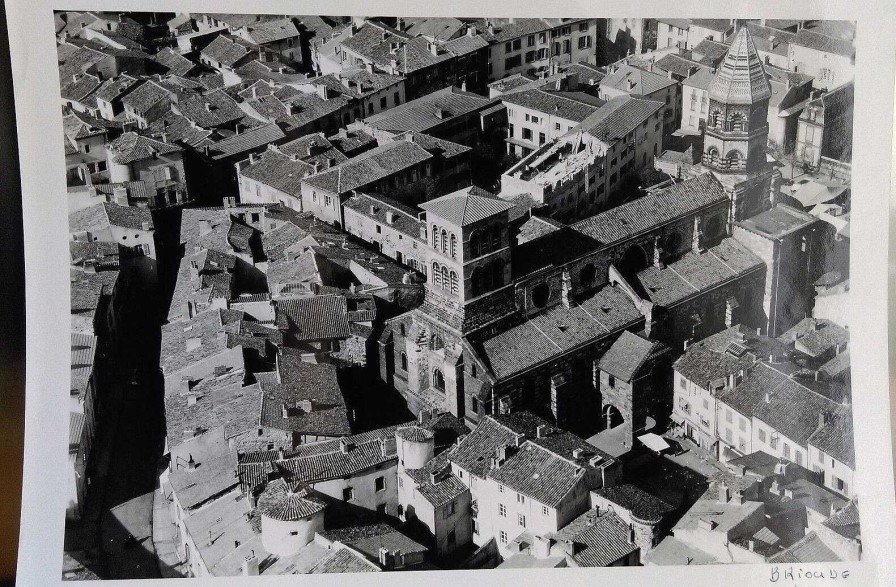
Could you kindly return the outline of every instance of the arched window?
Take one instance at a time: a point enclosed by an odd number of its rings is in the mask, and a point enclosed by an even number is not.
[[[444,254],[448,252],[448,234],[445,229],[441,229],[441,250]]]
[[[492,287],[497,288],[502,286],[504,281],[504,263],[502,259],[497,259],[490,264],[490,271],[492,275]]]
[[[541,308],[545,307],[548,301],[550,293],[550,289],[548,283],[542,283],[533,288],[531,296],[533,303],[536,307]]]
[[[580,272],[580,283],[585,286],[591,285],[596,277],[596,269],[593,264],[589,263],[582,268]]]
[[[734,169],[739,169],[742,165],[742,160],[743,158],[740,152],[735,150],[733,150],[728,153],[726,157],[729,168]]]
[[[406,328],[404,323],[401,323],[399,327],[400,333],[402,337],[405,337],[406,335]]]
[[[449,272],[447,266],[442,265],[441,268],[441,284],[444,289],[449,289],[450,285],[450,281]]]
[[[470,254],[471,258],[475,258],[480,256],[481,252],[481,244],[480,235],[478,231],[474,231],[470,236],[470,245],[469,243],[470,250]]]
[[[404,372],[408,370],[408,359],[406,353],[402,352],[400,356],[400,360],[401,368]]]
[[[491,240],[489,250],[497,250],[501,245],[501,228],[496,226],[492,229],[491,234]]]
[[[458,293],[458,274],[454,271],[450,271],[450,290],[452,294]]]
[[[471,286],[471,296],[478,296],[482,291],[482,272],[480,268],[476,267],[472,272],[470,278]]]
[[[438,263],[434,262],[433,265],[433,274],[432,276],[433,284],[437,286],[442,286],[442,276],[441,267]]]
[[[740,113],[732,113],[729,118],[729,131],[743,131],[745,126],[744,121],[743,115]]]
[[[714,147],[711,147],[707,152],[710,163],[715,164],[718,162],[719,154],[718,150]]]
[[[445,381],[443,373],[438,369],[434,369],[432,379],[432,384],[434,388],[440,391],[445,391]]]
[[[439,231],[438,227],[434,225],[432,229],[432,245],[434,249],[439,250]]]
[[[456,237],[453,232],[450,236],[450,254],[453,259],[457,257],[456,251],[457,245],[457,241]]]

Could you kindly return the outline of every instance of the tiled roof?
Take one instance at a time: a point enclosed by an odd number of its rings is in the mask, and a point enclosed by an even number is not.
[[[527,35],[549,30],[563,24],[567,24],[583,19],[557,19],[535,18],[513,18],[511,22],[506,19],[481,19],[474,22],[478,29],[490,42],[501,43]],[[494,34],[488,33],[487,22],[493,26]]]
[[[462,36],[448,41],[443,45],[445,49],[458,56],[466,55],[475,51],[486,48],[489,44],[482,35],[477,35],[473,36],[467,35]]]
[[[838,404],[788,379],[784,381],[769,394],[768,401],[761,401],[754,409],[753,416],[800,445],[806,446],[810,438],[819,428],[819,415],[823,413],[836,414],[839,408]],[[832,428],[831,435],[824,438],[826,444],[834,445],[836,432]]]
[[[665,75],[648,71],[626,64],[621,64],[600,81],[601,86],[623,91],[628,94],[638,96],[649,96],[670,86],[674,86],[676,82]]]
[[[69,450],[75,449],[81,445],[86,419],[85,414],[78,412],[70,412],[69,443]]]
[[[721,61],[728,51],[729,47],[727,43],[708,39],[704,39],[697,44],[691,51],[692,56],[699,57],[698,61],[703,64],[713,66]]]
[[[59,50],[60,57],[65,53],[64,59],[59,59],[63,62],[59,69],[60,86],[71,82],[75,75],[83,74],[96,64],[109,57],[105,54],[89,47],[81,47],[65,51],[64,47],[70,47],[70,45],[60,45]]]
[[[305,180],[311,186],[339,194],[343,194],[358,189],[411,167],[432,158],[431,154],[422,147],[411,141],[401,140],[385,144],[365,152],[325,171],[310,177]]]
[[[249,39],[253,42],[259,45],[299,37],[299,32],[296,27],[291,18],[282,18],[284,19],[270,20],[247,26]]]
[[[260,426],[259,409],[261,404],[262,394],[258,384],[244,385],[243,380],[245,373],[239,369],[217,377],[210,377],[201,381],[202,385],[193,387],[197,402],[190,406],[187,393],[178,392],[168,393],[165,398],[167,437],[170,445],[175,446],[186,440],[191,439],[196,432],[202,432],[222,427],[226,437],[231,437]]]
[[[430,214],[455,226],[464,227],[502,213],[512,208],[512,204],[495,196],[489,192],[475,186],[471,186],[426,202],[419,206]]]
[[[275,306],[278,324],[283,328],[288,328],[289,334],[297,340],[312,341],[347,338],[350,334],[350,329],[347,317],[347,307],[345,298],[341,296],[329,295],[279,300],[275,302]]]
[[[279,151],[290,156],[294,156],[303,161],[312,165],[316,163],[320,165],[321,169],[327,169],[333,165],[341,163],[348,159],[334,144],[334,142],[324,137],[322,133],[314,133],[277,146]]]
[[[572,556],[579,566],[588,567],[604,567],[609,566],[637,551],[639,547],[630,539],[632,531],[628,524],[624,521],[614,512],[608,511],[594,517],[591,525],[586,527],[584,531],[572,538],[573,542],[584,546]]]
[[[785,346],[777,340],[761,335],[741,325],[736,325],[690,345],[683,355],[677,359],[674,365],[675,370],[688,380],[705,389],[711,382],[750,368],[759,359],[767,358],[771,354],[781,356]],[[732,342],[745,347],[747,352],[741,353],[733,347]]]
[[[251,44],[239,38],[228,35],[218,35],[214,40],[201,50],[202,55],[215,61],[226,67],[234,67],[249,55],[253,49]]]
[[[668,54],[657,60],[654,65],[657,68],[664,71],[671,72],[684,78],[690,77],[695,70],[706,69],[706,68],[695,62],[673,54]]]
[[[314,499],[306,486],[302,484],[293,484],[281,478],[270,482],[258,498],[257,507],[261,515],[275,520],[288,522],[302,520],[324,510],[325,505],[319,499]]]
[[[431,51],[428,39],[421,37],[411,38],[407,33],[401,32],[382,24],[368,21],[353,35],[342,42],[343,48],[355,53],[385,69],[390,68],[393,59],[395,59],[398,72],[405,74],[429,67],[453,58],[453,53],[438,46],[435,54]],[[395,44],[399,48],[393,51]]]
[[[399,551],[405,554],[424,553],[428,550],[425,546],[417,542],[385,523],[377,523],[363,526],[351,526],[344,528],[327,530],[320,532],[321,537],[332,542],[337,541],[354,548],[371,558],[378,559],[380,547],[385,548],[392,552]]]
[[[793,42],[795,34],[778,29],[760,25],[756,23],[747,23],[746,25],[752,35],[754,43],[758,51],[772,53],[784,56],[789,56],[789,44]]]
[[[405,32],[412,36],[426,36],[433,37],[439,41],[446,41],[453,38],[463,30],[465,25],[462,21],[456,18],[448,17],[404,17]]]
[[[314,167],[302,161],[296,160],[289,156],[275,150],[269,149],[256,158],[255,163],[243,166],[240,170],[240,175],[272,187],[280,191],[290,194],[299,195],[301,191],[301,180],[305,177],[314,173]]]
[[[498,467],[487,474],[488,478],[549,507],[554,507],[565,499],[569,492],[573,490],[584,474],[585,468],[560,457],[528,440]]]
[[[381,112],[365,119],[365,123],[376,129],[398,133],[408,131],[425,132],[448,121],[486,108],[494,104],[494,100],[450,86]]]
[[[429,461],[422,469],[406,470],[407,474],[415,481],[417,493],[431,504],[435,509],[440,507],[469,491],[466,485],[450,472],[450,467],[447,459],[443,454]]]
[[[102,83],[99,78],[89,74],[78,75],[75,80],[70,80],[61,87],[60,94],[63,99],[79,102],[83,101],[100,87]]]
[[[136,230],[153,230],[152,216],[150,211],[146,208],[131,206],[122,206],[118,204],[107,202],[103,202],[71,213],[69,217],[69,226],[70,232],[76,232],[83,231],[96,232],[108,227],[113,226]],[[148,223],[148,228],[144,228],[144,223]]]
[[[499,97],[503,102],[534,110],[548,115],[578,122],[582,122],[589,116],[597,111],[598,107],[576,100],[570,99],[542,89],[530,89],[503,95]]]
[[[685,86],[698,88],[707,91],[715,76],[710,69],[704,67],[683,81],[681,85]]]
[[[379,572],[382,570],[378,566],[368,560],[362,555],[349,548],[345,547],[334,551],[323,558],[308,571],[309,574],[340,573],[350,573]]]
[[[634,485],[626,483],[621,485],[600,488],[592,491],[607,500],[631,512],[633,516],[646,522],[653,523],[659,522],[664,516],[672,512],[675,508],[664,501],[646,492]]]
[[[311,484],[332,479],[339,479],[363,472],[379,465],[397,461],[396,452],[385,449],[384,441],[395,433],[393,429],[381,429],[365,435],[356,435],[339,440],[325,441],[307,445],[300,445],[282,461],[278,461],[278,465],[292,474],[295,480]],[[341,445],[347,441],[347,452],[342,452]]]
[[[175,322],[164,325],[162,329],[162,342],[161,363],[166,375],[178,372],[188,366],[200,360],[222,352],[228,348],[226,337],[218,335],[223,332],[224,318],[221,310],[211,309],[196,315],[187,322]],[[186,351],[186,343],[188,339],[201,339],[201,344],[191,351]],[[226,299],[230,297],[227,291]]]
[[[797,564],[831,562],[837,562],[841,560],[837,555],[827,547],[814,531],[810,531],[805,537],[783,551],[771,557],[767,562],[775,564]]]
[[[568,308],[559,304],[542,313],[532,317],[521,324],[485,340],[482,344],[484,355],[496,377],[500,379],[508,378],[536,365],[566,353],[580,345],[596,341],[638,324],[643,318],[628,296],[619,289],[611,286],[605,286],[589,297]]]
[[[581,130],[607,143],[624,138],[630,134],[638,127],[663,108],[662,102],[634,98],[627,96],[616,96],[599,108],[579,125],[574,131]]]
[[[341,129],[338,133],[327,138],[337,149],[343,153],[353,153],[364,149],[371,146],[376,146],[377,141],[374,137],[361,130],[346,131],[345,129]]]
[[[425,225],[418,219],[416,213],[412,210],[383,196],[375,195],[358,194],[345,201],[344,207],[355,211],[360,214],[374,219],[381,224],[388,225],[414,239],[420,240],[420,227]],[[393,213],[392,222],[388,221],[387,212]]]
[[[136,88],[141,81],[125,74],[123,74],[113,79],[109,79],[104,82],[97,92],[96,97],[99,99],[110,102],[121,97],[128,92]]]
[[[286,136],[276,123],[269,123],[252,129],[240,132],[222,140],[209,144],[209,155],[214,159],[224,159],[230,157],[238,156],[284,138]]]
[[[624,331],[604,354],[599,361],[598,368],[623,381],[631,381],[634,376],[639,374],[641,367],[654,358],[664,349],[660,343],[645,339],[628,331]]]
[[[153,81],[147,81],[123,98],[122,103],[139,113],[144,113],[160,101],[169,98],[169,92]]]
[[[786,343],[796,344],[798,349],[813,357],[817,357],[844,345],[849,342],[849,331],[829,320],[806,317],[780,336],[778,339]]]
[[[535,437],[538,425],[548,425],[546,421],[527,412],[520,412],[509,415],[495,416],[487,416],[468,434],[460,439],[455,447],[446,452],[447,459],[477,477],[484,478],[491,468],[491,458],[499,447],[509,445],[514,445],[517,436],[522,435]]]
[[[63,130],[65,135],[71,143],[76,145],[78,140],[81,139],[104,134],[106,129],[86,123],[79,117],[70,114],[63,117]]]
[[[279,359],[278,368],[280,375],[280,383],[275,385],[271,381],[262,385],[263,395],[261,411],[261,423],[267,427],[304,434],[320,436],[338,436],[351,434],[351,429],[346,406],[341,387],[338,381],[336,368],[332,365],[304,363],[293,353],[283,353]],[[303,401],[310,401],[310,410],[306,411],[300,407]]]
[[[662,269],[652,266],[638,273],[637,280],[652,303],[669,307],[700,292],[706,291],[721,284],[765,267],[763,262],[738,241],[732,238],[725,238],[718,244],[708,249],[702,254],[690,251]]]
[[[701,209],[727,204],[728,198],[721,184],[712,174],[706,173],[637,199],[575,223],[572,227],[606,245],[622,241],[678,218],[687,216]]]
[[[812,49],[823,52],[835,54],[847,57],[853,57],[855,54],[855,49],[851,41],[822,34],[804,28],[799,30],[793,38],[792,43],[796,45]]]
[[[97,337],[90,334],[73,332],[71,334],[71,394],[83,398],[86,391],[86,387],[93,372],[97,341]]]
[[[733,40],[726,56],[719,67],[715,78],[709,88],[709,98],[727,104],[751,104],[769,98],[771,94],[771,89],[760,58],[758,54],[748,27],[741,27]]]
[[[832,416],[832,421],[819,429],[809,437],[808,442],[831,457],[853,469],[855,468],[855,454],[852,409],[848,406],[841,406]]]
[[[206,128],[221,126],[243,118],[245,114],[239,107],[236,101],[223,90],[217,90],[201,95],[195,95],[183,100],[176,107],[184,117],[194,122],[198,125]]]
[[[171,48],[167,47],[159,51],[153,56],[153,60],[165,67],[168,73],[179,75],[186,75],[192,71],[197,65]]]
[[[148,132],[153,138],[160,139],[164,133],[168,142],[173,143],[181,142],[192,147],[197,148],[209,143],[214,131],[199,126],[180,115],[170,111],[166,115],[150,124]]]
[[[107,145],[113,162],[123,165],[150,158],[157,154],[164,155],[182,151],[181,147],[173,144],[155,140],[138,134],[134,132],[127,132]]]
[[[856,500],[852,499],[849,503],[831,516],[822,524],[833,530],[839,534],[847,538],[854,539],[858,537],[860,533],[860,516]]]
[[[730,407],[745,416],[752,417],[760,403],[765,401],[765,393],[771,393],[787,379],[785,375],[763,363],[760,363],[747,372],[741,383],[734,388],[725,388],[722,392],[718,393],[717,398],[720,403]],[[731,355],[726,353],[726,359]]]
[[[343,96],[338,96],[324,100],[315,94],[308,94],[298,93],[289,97],[275,95],[263,96],[246,100],[245,105],[257,112],[259,116],[266,120],[278,122],[287,130],[299,129],[320,119],[331,115],[349,103],[349,99]]]

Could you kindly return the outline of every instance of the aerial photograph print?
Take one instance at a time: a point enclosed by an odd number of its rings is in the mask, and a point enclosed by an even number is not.
[[[64,135],[71,329],[68,463],[59,485],[67,500],[62,576],[65,580],[251,576],[366,572],[860,561],[862,557],[850,383],[849,260],[856,25],[843,20],[651,18],[497,18],[79,11],[54,12],[60,105],[51,115]]]

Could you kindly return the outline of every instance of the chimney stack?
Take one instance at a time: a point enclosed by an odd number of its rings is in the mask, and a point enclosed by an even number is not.
[[[544,424],[539,424],[541,425],[538,425],[536,430],[537,438],[545,438],[548,434],[548,425]]]

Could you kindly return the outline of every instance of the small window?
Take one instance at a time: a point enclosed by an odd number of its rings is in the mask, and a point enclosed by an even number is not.
[[[543,506],[542,508],[542,512],[545,516],[549,515],[549,509],[547,506]]]
[[[526,527],[526,519],[524,515],[520,514],[518,514],[518,525],[524,528]]]
[[[352,487],[348,487],[343,489],[343,500],[346,501],[350,501],[354,499],[354,491]]]
[[[297,531],[290,531],[290,536],[298,536],[299,532]]]
[[[385,481],[385,476],[381,476],[374,479],[375,483],[374,482],[376,492],[381,492],[385,491],[386,486]]]
[[[480,410],[480,404],[478,398],[474,397],[471,397],[471,410],[473,413],[478,415]]]
[[[504,491],[504,487],[503,485],[499,485],[499,493],[503,493]]]
[[[521,494],[518,493],[517,495],[517,499],[518,503],[524,504],[525,502],[525,496]]]
[[[254,223],[258,223],[260,219],[260,217],[259,213],[252,213],[251,216],[251,222]]]
[[[503,504],[499,504],[499,515],[502,517],[506,517],[506,506]]]
[[[506,544],[508,540],[508,537],[506,532],[502,530],[501,532],[500,530],[500,541],[502,544]]]

